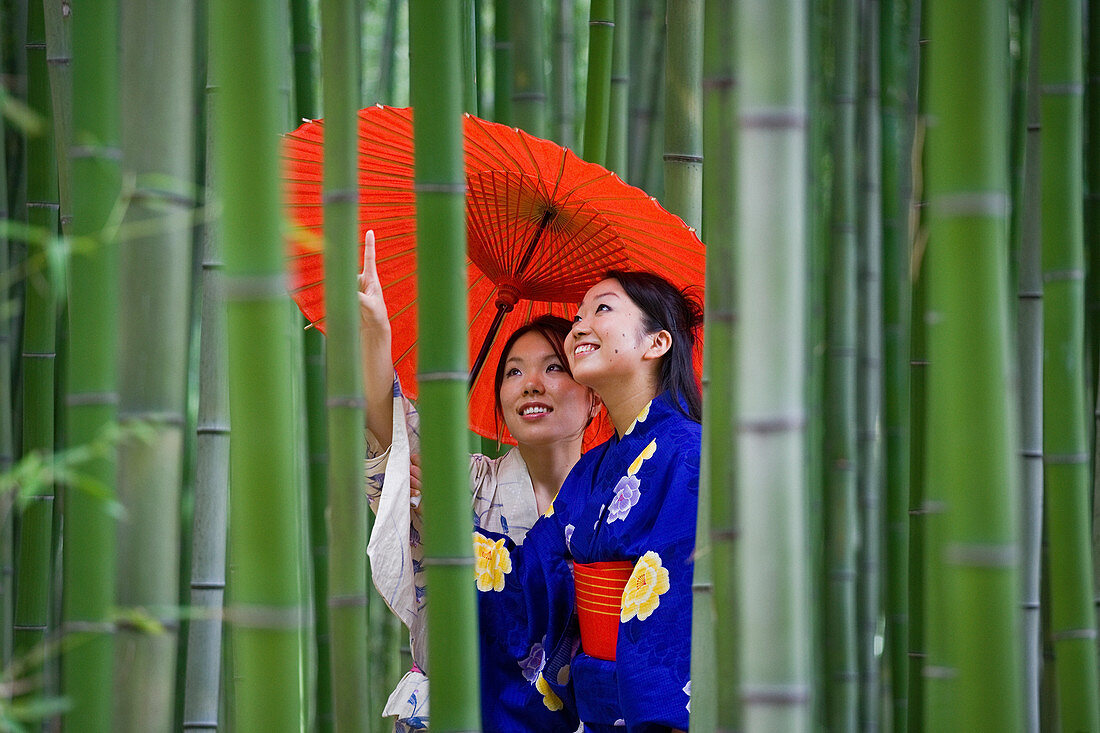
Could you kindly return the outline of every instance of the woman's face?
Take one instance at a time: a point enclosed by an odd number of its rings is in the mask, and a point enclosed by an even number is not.
[[[590,390],[574,381],[545,337],[537,332],[528,332],[516,340],[505,360],[504,372],[499,395],[505,423],[514,438],[521,444],[542,445],[580,437],[594,411],[594,396]]]
[[[636,374],[641,367],[647,345],[644,330],[644,313],[629,297],[617,279],[609,278],[598,283],[588,291],[578,309],[572,329],[565,339],[565,351],[575,379],[583,384],[594,386],[608,379]]]

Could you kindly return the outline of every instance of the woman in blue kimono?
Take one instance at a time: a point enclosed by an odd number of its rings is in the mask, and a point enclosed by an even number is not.
[[[533,526],[521,548],[502,535],[479,530],[475,536],[481,627],[496,633],[482,636],[483,687],[503,686],[500,699],[533,692],[509,689],[499,671],[517,663],[545,709],[575,710],[587,731],[625,730],[638,733],[687,729],[690,706],[691,590],[699,472],[701,399],[692,359],[702,314],[700,304],[654,274],[613,271],[585,294],[565,346],[575,380],[599,393],[617,432],[611,439],[586,453],[571,471],[549,511]],[[531,710],[531,719],[505,718],[503,707],[487,700],[483,715],[488,730],[538,730],[539,710]]]

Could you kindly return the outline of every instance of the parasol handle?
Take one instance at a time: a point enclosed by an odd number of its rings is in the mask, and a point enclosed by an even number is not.
[[[498,299],[496,305],[498,310],[491,324],[470,372],[468,384],[468,390],[472,391],[476,380],[483,366],[493,342],[506,314],[512,310],[515,305]]]

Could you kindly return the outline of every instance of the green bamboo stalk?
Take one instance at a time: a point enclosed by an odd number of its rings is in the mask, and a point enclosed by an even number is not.
[[[456,32],[459,6],[455,0],[412,0],[410,5],[411,93],[416,114],[414,121],[418,246],[420,260],[436,266],[417,269],[417,291],[434,295],[430,300],[420,300],[419,333],[434,335],[420,340],[419,369],[423,482],[425,491],[433,500],[424,504],[425,544],[426,579],[429,595],[428,649],[432,679],[432,729],[440,732],[474,730],[478,724],[478,688],[476,670],[476,622],[474,588],[468,572],[472,565],[467,483],[466,409],[465,260],[464,175],[458,72],[459,39]],[[517,122],[529,114],[516,107]],[[517,93],[523,89],[517,73]]]
[[[664,204],[667,209],[681,217],[689,227],[698,228],[701,224],[702,151],[701,94],[702,45],[698,42],[703,34],[703,0],[681,0],[670,5],[668,11],[665,104],[664,150]]]
[[[639,184],[649,193],[664,203],[664,169],[663,160],[665,129],[665,89],[667,85],[667,66],[665,59],[668,52],[666,12],[669,0],[655,0],[653,34],[650,38],[654,64],[651,70],[652,87],[649,93],[647,110],[649,121],[646,131],[646,137],[638,142],[641,147],[640,160],[642,171]]]
[[[742,90],[739,100],[737,243],[735,264],[739,323],[736,381],[738,414],[737,485],[746,488],[738,494],[737,512],[742,527],[738,594],[743,601],[740,628],[741,693],[746,731],[808,731],[812,725],[811,686],[810,595],[806,559],[805,390],[806,189],[804,172],[807,132],[807,32],[804,3],[754,0],[740,4],[735,43]]]
[[[883,0],[880,19],[881,96],[883,337],[885,532],[885,629],[886,665],[890,687],[890,719],[894,733],[905,733],[908,728],[908,693],[909,515],[909,325],[911,300],[907,219],[910,202],[909,167],[909,147],[913,122],[910,86],[910,63],[906,43],[911,33],[912,4],[897,0]]]
[[[228,486],[229,476],[229,426],[225,314],[221,279],[224,266],[219,249],[219,238],[214,220],[207,218],[201,228],[200,274],[198,280],[201,301],[198,376],[198,404],[196,420],[194,493],[189,598],[193,616],[188,625],[181,723],[183,731],[225,730],[226,716],[221,713],[227,699],[221,693],[223,634],[221,615],[225,599]],[[216,188],[216,164],[212,141],[217,129],[214,118],[218,98],[216,74],[210,62],[211,49],[202,43],[206,60],[204,112],[206,120],[203,154],[204,159],[205,192]],[[210,17],[200,19],[201,27],[209,32]]]
[[[230,494],[231,626],[234,679],[233,727],[242,730],[299,730],[302,713],[299,630],[304,620],[298,566],[301,558],[299,514],[300,478],[296,433],[298,421],[293,392],[293,357],[289,332],[293,327],[284,287],[277,146],[277,136],[283,126],[276,86],[281,70],[281,40],[276,17],[265,2],[217,3],[212,12],[212,50],[221,91],[216,109],[215,157],[221,202],[227,317],[230,410],[235,427],[230,439]]]
[[[68,233],[72,219],[72,185],[71,162],[68,155],[73,125],[72,115],[71,14],[64,11],[69,6],[62,0],[44,0],[44,26],[47,49],[46,54],[51,100],[52,122],[59,191],[60,219],[62,230]]]
[[[114,0],[98,0],[82,7],[72,20],[74,134],[69,154],[73,179],[73,234],[79,244],[71,263],[69,289],[70,360],[68,370],[67,433],[70,446],[91,444],[116,422],[118,400],[116,367],[118,320],[117,253],[113,215],[120,189],[117,71],[117,6]],[[64,630],[80,640],[67,650],[62,661],[62,690],[73,706],[64,716],[65,728],[90,732],[112,730],[113,629],[108,617],[115,602],[115,524],[103,500],[71,485],[66,488],[63,554],[64,585],[62,615]],[[116,450],[109,445],[100,456],[78,467],[79,472],[114,493]]]
[[[546,137],[547,125],[547,83],[545,71],[545,39],[543,0],[513,0],[508,13],[512,46],[512,121],[514,125],[535,136]]]
[[[553,57],[550,75],[552,118],[551,125],[552,139],[565,147],[574,148],[575,131],[576,103],[574,90],[576,45],[573,20],[573,9],[574,3],[569,0],[554,0],[552,8],[552,21],[553,35],[552,51]],[[589,66],[589,74],[593,73]]]
[[[1100,730],[1100,683],[1097,670],[1096,623],[1092,589],[1092,553],[1089,544],[1089,461],[1085,407],[1084,308],[1083,277],[1085,268],[1082,200],[1083,88],[1082,8],[1079,3],[1051,0],[1039,2],[1039,36],[1040,118],[1043,129],[1040,147],[1044,338],[1043,437],[1045,502],[1050,552],[1052,634],[1055,652],[1059,711],[1063,730]]]
[[[400,0],[389,0],[387,6],[380,55],[378,77],[378,85],[376,95],[379,102],[386,104],[396,104],[395,98],[396,92],[396,72],[397,25]]]
[[[860,681],[860,730],[872,733],[880,729],[882,716],[882,679],[876,647],[882,610],[882,435],[882,247],[880,155],[878,0],[864,0],[860,7],[859,30],[860,48],[858,144],[862,152],[859,163],[858,252],[857,260],[858,280],[857,331],[858,335],[857,406],[859,471],[858,478],[860,537],[857,584],[857,641]]]
[[[170,730],[173,721],[180,533],[179,510],[183,464],[183,437],[189,321],[193,197],[194,185],[192,70],[194,8],[191,2],[172,0],[125,0],[120,4],[122,108],[143,112],[124,116],[121,129],[123,167],[135,186],[124,224],[143,233],[123,237],[120,245],[119,420],[122,427],[146,425],[145,435],[125,436],[119,446],[117,491],[128,515],[118,534],[119,581],[117,599],[122,609],[140,609],[156,627],[122,625],[116,644],[124,663],[116,666],[115,730],[134,731]]]
[[[46,256],[58,231],[59,206],[53,132],[49,122],[52,116],[46,56],[44,7],[33,2],[29,7],[26,48],[28,75],[28,106],[40,114],[47,123],[38,135],[28,137],[26,144],[27,199],[26,222],[42,236],[39,246],[28,251],[28,276],[24,286],[22,372],[22,456],[38,453],[48,468],[53,464],[54,434],[57,306],[59,293],[58,274]],[[14,611],[14,655],[23,660],[45,641],[51,585],[50,565],[53,540],[52,533],[54,494],[52,484],[47,484],[24,504],[19,516],[18,548],[15,560],[16,592]],[[34,685],[34,695],[41,695],[41,687]]]
[[[929,215],[927,260],[928,298],[925,318],[931,367],[928,376],[927,508],[937,511],[938,540],[929,542],[928,553],[940,589],[927,615],[928,655],[925,664],[927,730],[1019,730],[1021,726],[1020,653],[1018,639],[1018,441],[1009,332],[1007,212],[1008,198],[1008,20],[1002,2],[971,0],[964,7],[932,0],[929,15],[933,47],[929,59],[926,178]],[[969,28],[945,12],[949,8],[973,20]]]
[[[655,9],[658,0],[634,0],[634,8],[629,59],[630,75],[629,90],[627,170],[626,179],[635,185],[643,187],[643,152],[646,146],[642,141],[648,140],[648,131],[651,123],[653,93],[656,85],[653,81],[658,65],[656,39],[658,20]],[[663,5],[661,19],[663,24]]]
[[[511,0],[494,0],[494,24],[493,28],[494,48],[493,119],[499,123],[512,125],[514,116],[512,103],[514,90],[513,49],[511,26]]]
[[[630,67],[630,43],[633,16],[630,0],[615,0],[614,14],[616,26],[613,44],[609,112],[606,166],[625,180],[627,173],[627,156],[628,150]]]
[[[832,236],[832,212],[831,193],[834,162],[831,151],[833,138],[832,94],[835,48],[831,0],[812,0],[809,11],[810,34],[809,45],[809,131],[807,143],[810,184],[809,194],[808,323],[806,348],[808,357],[807,408],[808,545],[811,549],[810,583],[813,607],[819,610],[811,618],[811,638],[815,641],[812,668],[813,689],[822,692],[813,696],[813,720],[815,726],[822,728],[826,725],[827,682],[824,627],[827,550],[825,537],[826,415],[825,363],[827,358],[827,311],[826,307],[828,260]]]
[[[1018,67],[1018,112],[1013,115],[1019,129],[1018,177],[1013,208],[1013,248],[1017,255],[1017,347],[1020,375],[1020,402],[1022,473],[1022,523],[1021,540],[1022,572],[1024,714],[1025,728],[1030,731],[1040,730],[1043,653],[1041,599],[1043,512],[1043,469],[1042,384],[1043,324],[1039,170],[1038,165],[1039,123],[1036,27],[1030,0],[1021,4],[1021,57]]]
[[[833,124],[832,226],[825,305],[826,310],[825,415],[825,484],[824,519],[826,566],[823,624],[825,666],[825,720],[829,730],[856,732],[860,700],[858,687],[856,561],[861,532],[858,519],[857,368],[856,358],[857,330],[857,246],[856,223],[857,205],[856,116],[858,12],[856,0],[835,0],[831,25],[835,30],[835,77],[832,102]]]
[[[1092,265],[1091,272],[1095,274],[1100,266],[1100,247],[1096,243],[1100,234],[1100,9],[1091,4],[1088,19],[1087,37],[1088,41],[1087,105],[1087,122],[1085,198],[1086,206],[1086,242],[1090,244],[1088,252]],[[1092,528],[1094,605],[1096,612],[1096,625],[1100,630],[1100,470],[1097,470],[1097,477],[1094,481]],[[1095,336],[1100,330],[1095,325],[1100,317],[1100,285],[1096,285],[1093,292],[1094,304],[1093,318],[1094,350],[1093,370],[1089,374],[1097,374],[1100,369],[1100,337]],[[1100,430],[1094,425],[1094,435],[1100,436]],[[1097,425],[1100,426],[1100,410],[1097,410]],[[1100,389],[1097,389],[1097,399],[1100,403]],[[1096,382],[1100,385],[1100,375]]]
[[[474,0],[462,0],[461,14],[462,42],[462,61],[463,105],[464,111],[474,115],[478,115],[477,59],[476,46],[477,42],[475,6]]]
[[[733,262],[736,213],[736,161],[735,156],[736,90],[734,72],[735,4],[731,1],[707,1],[703,41],[703,151],[708,163],[703,176],[703,235],[708,244],[706,339],[704,346],[704,429],[695,573],[695,587],[705,587],[712,582],[713,593],[693,599],[693,648],[691,678],[693,682],[692,729],[734,731],[739,725],[737,629],[735,475],[736,423],[734,371],[733,366],[736,316]],[[708,648],[712,653],[695,653]]]
[[[318,106],[316,37],[314,29],[315,3],[310,0],[291,0],[291,26],[293,49],[294,93],[296,113],[300,119],[316,117]]]
[[[16,446],[14,386],[12,380],[14,349],[13,318],[0,318],[0,418],[0,471],[7,472],[13,467]],[[15,606],[12,600],[14,593],[15,563],[14,512],[9,512],[0,518],[0,570],[10,571],[0,577],[0,664],[4,670],[9,669],[13,659]],[[0,154],[0,220],[6,220],[9,216],[6,154]],[[0,272],[8,272],[11,265],[11,243],[6,236],[0,236]],[[6,26],[4,19],[0,17],[0,40]],[[0,135],[5,134],[5,123],[0,118]]]
[[[368,571],[366,566],[367,506],[362,486],[364,427],[356,287],[358,232],[357,143],[358,37],[354,3],[349,0],[322,0],[322,73],[325,119],[324,171],[326,360],[327,427],[329,454],[328,477],[329,494],[328,527],[329,614],[331,635],[331,670],[335,730],[364,731],[373,712],[369,694],[366,611]]]
[[[590,7],[588,56],[584,132],[582,148],[584,159],[602,165],[606,164],[613,50],[615,30],[614,0],[592,0]]]
[[[327,472],[328,468],[326,414],[325,409],[324,336],[318,329],[308,329],[303,335],[305,388],[304,399],[306,410],[309,489],[308,508],[314,625],[314,643],[317,660],[315,671],[316,681],[312,687],[317,731],[323,733],[333,730],[331,647],[328,604],[328,541],[325,515],[328,504]],[[316,75],[317,59],[312,22],[315,8],[309,0],[293,0],[292,17],[294,44],[295,92],[296,116],[301,119],[312,119],[318,116]],[[388,7],[380,63],[380,89],[393,82],[392,52],[387,53],[387,44],[393,45],[396,20],[396,2],[391,2]],[[393,95],[391,89],[384,99]]]
[[[908,730],[924,731],[924,688],[923,669],[927,646],[925,617],[929,591],[934,591],[934,586],[926,585],[928,533],[925,509],[926,496],[927,392],[926,388],[928,367],[927,336],[924,320],[927,298],[927,278],[924,257],[927,239],[926,205],[924,181],[925,140],[927,127],[928,17],[923,0],[921,2],[916,28],[917,42],[913,46],[918,77],[916,107],[917,111],[912,150],[913,171],[911,177],[913,188],[909,219],[910,269],[912,293],[910,316],[910,462],[909,485],[910,536],[909,557],[909,617]]]

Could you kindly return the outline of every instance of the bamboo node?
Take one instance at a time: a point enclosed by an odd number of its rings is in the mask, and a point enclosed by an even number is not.
[[[927,665],[922,668],[921,673],[923,677],[931,679],[952,679],[958,677],[958,672],[956,668],[932,665]]]
[[[746,684],[741,686],[740,698],[744,703],[772,706],[782,706],[803,705],[809,702],[810,696],[809,686],[802,684]]]
[[[954,564],[972,567],[1003,568],[1011,568],[1016,566],[1018,562],[1018,548],[1013,544],[953,544],[947,547],[946,556],[948,561]]]
[[[1079,629],[1070,629],[1051,633],[1051,639],[1055,642],[1059,641],[1082,640],[1095,640],[1097,637],[1097,632],[1095,628],[1083,628]]]

